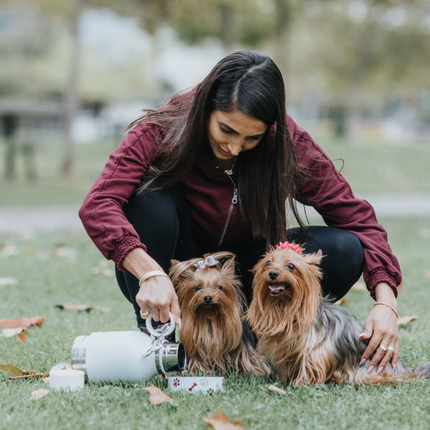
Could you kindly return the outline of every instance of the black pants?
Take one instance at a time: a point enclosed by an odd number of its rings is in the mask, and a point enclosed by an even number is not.
[[[186,200],[177,188],[171,188],[166,190],[148,192],[140,195],[135,193],[124,208],[124,213],[139,235],[141,240],[147,247],[148,254],[158,262],[164,271],[168,272],[171,259],[186,260],[192,258],[202,257],[204,253],[219,251],[214,249],[199,249],[192,236]],[[361,244],[356,236],[344,230],[322,226],[310,226],[305,229],[295,228],[288,230],[288,239],[305,247],[307,253],[314,253],[321,249],[325,256],[322,260],[320,266],[324,274],[321,284],[324,295],[335,301],[344,296],[361,275],[363,264],[363,252]],[[244,248],[238,247],[221,250],[233,252],[236,256],[239,273],[248,302],[252,299],[252,274],[250,270],[266,251],[266,243],[261,240],[255,242],[253,246]],[[135,299],[139,289],[138,279],[129,273],[116,270],[116,277],[121,290],[127,299],[133,304],[139,327],[144,326],[144,321],[140,317],[140,309]]]

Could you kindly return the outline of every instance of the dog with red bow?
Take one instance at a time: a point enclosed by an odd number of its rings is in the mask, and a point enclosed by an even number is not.
[[[298,386],[304,383],[317,384],[333,381],[352,384],[367,383],[391,383],[406,379],[414,379],[422,377],[430,378],[430,363],[424,364],[412,369],[399,360],[394,370],[389,363],[380,375],[374,371],[367,373],[371,357],[364,365],[359,366],[360,359],[367,346],[367,341],[360,338],[364,326],[346,310],[330,302],[322,296],[320,281],[322,273],[318,265],[323,257],[321,252],[307,255],[299,245],[286,242],[271,248],[254,267],[253,299],[246,315],[247,320],[258,339],[257,351],[275,366],[279,378]]]

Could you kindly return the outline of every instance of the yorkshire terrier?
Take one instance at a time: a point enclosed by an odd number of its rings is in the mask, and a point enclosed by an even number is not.
[[[269,372],[269,367],[265,362],[256,352],[254,346],[254,338],[248,326],[242,321],[245,304],[245,297],[239,280],[235,274],[235,255],[228,252],[219,252],[211,255],[205,254],[203,259],[194,259],[182,262],[173,260],[171,269],[169,273],[177,293],[181,310],[181,323],[180,340],[183,344],[189,359],[188,371],[192,372],[199,370],[211,372],[222,372],[231,371],[244,374],[264,375]]]
[[[271,248],[254,267],[253,299],[245,317],[258,339],[257,352],[261,354],[277,368],[278,377],[299,387],[302,383],[317,384],[328,382],[343,382],[355,385],[362,382],[375,384],[396,382],[405,379],[415,379],[421,377],[430,377],[430,362],[410,370],[400,359],[394,370],[389,363],[379,375],[374,370],[368,375],[369,358],[364,365],[359,366],[359,361],[369,342],[358,337],[364,330],[364,325],[342,307],[333,304],[326,298],[322,297],[320,282],[322,273],[318,265],[323,257],[321,251],[315,254],[305,254],[299,245],[286,242]]]

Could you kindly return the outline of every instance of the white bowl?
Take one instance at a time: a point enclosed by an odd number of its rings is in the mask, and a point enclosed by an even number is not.
[[[205,394],[212,394],[218,391],[223,391],[223,385],[224,377],[195,377],[169,376],[168,379],[168,387],[173,391],[185,391],[191,393],[201,392]]]

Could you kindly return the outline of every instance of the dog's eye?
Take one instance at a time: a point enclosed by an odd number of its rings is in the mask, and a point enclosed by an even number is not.
[[[271,264],[271,260],[269,260],[266,262],[266,266],[270,266]]]
[[[222,290],[222,286],[221,285],[217,285],[219,286],[216,286],[216,289]]]
[[[287,268],[291,271],[295,270],[295,265],[291,263],[290,262],[287,266]]]
[[[196,285],[198,286],[195,286],[194,290],[197,291],[201,290],[202,289],[200,285]]]

